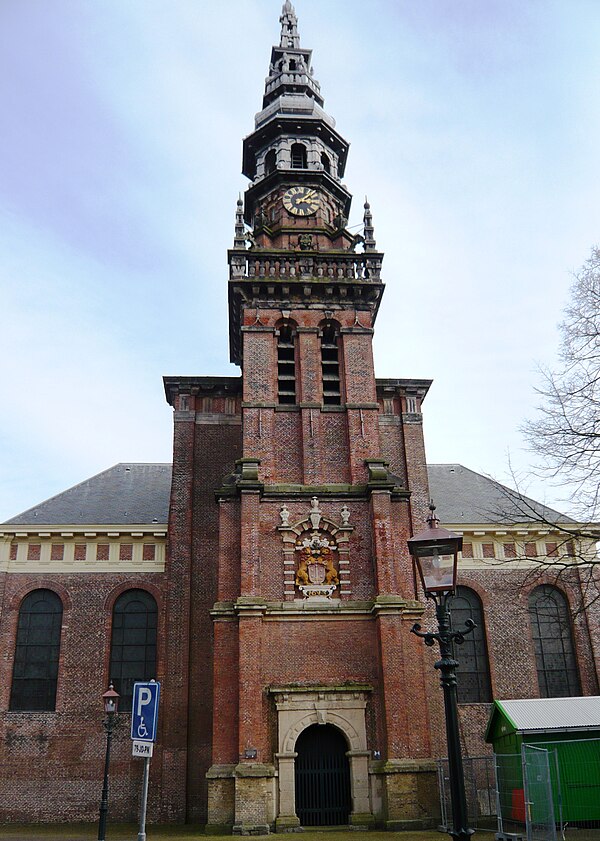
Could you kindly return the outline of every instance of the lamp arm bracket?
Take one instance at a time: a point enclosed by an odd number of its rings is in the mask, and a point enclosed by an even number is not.
[[[460,645],[464,643],[466,635],[473,632],[477,625],[471,618],[465,620],[465,628],[459,631],[455,631],[451,632],[451,637],[453,641]]]
[[[437,639],[438,642],[440,638],[439,635],[432,632],[421,632],[421,626],[419,623],[415,623],[411,629],[411,633],[412,633],[421,638],[423,638],[425,645],[432,647]]]

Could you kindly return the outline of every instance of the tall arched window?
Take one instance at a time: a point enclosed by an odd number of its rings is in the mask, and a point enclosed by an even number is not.
[[[265,174],[269,174],[275,171],[276,167],[276,152],[273,148],[266,153],[265,159]]]
[[[128,590],[119,597],[114,604],[113,615],[110,667],[110,677],[120,695],[119,708],[124,711],[131,710],[133,684],[137,681],[146,681],[156,678],[157,606],[154,597],[144,590]]]
[[[330,173],[331,168],[330,164],[330,160],[327,154],[323,152],[321,155],[321,163],[325,172]]]
[[[38,589],[28,594],[22,601],[19,613],[10,704],[9,709],[15,711],[53,711],[55,707],[63,607],[60,597],[53,591],[46,589]]]
[[[459,586],[450,606],[452,626],[456,629],[464,627],[466,620],[471,618],[477,627],[465,637],[465,642],[456,649],[456,659],[460,662],[457,671],[457,691],[459,703],[482,703],[491,701],[491,691],[489,667],[482,605],[478,595],[471,589]]]
[[[321,356],[323,399],[324,405],[341,405],[341,388],[339,354],[337,325],[328,321],[322,329],[321,342]]]
[[[568,604],[563,594],[555,587],[548,585],[542,585],[533,590],[529,598],[529,612],[536,659],[539,689],[541,697],[565,697],[579,695],[581,690],[575,655]]]
[[[306,147],[300,143],[294,143],[291,148],[291,162],[292,168],[298,169],[300,168],[304,169],[307,168],[307,154]]]
[[[279,328],[277,340],[278,375],[278,400],[279,404],[296,404],[296,370],[295,331],[293,325],[288,323],[283,325]]]

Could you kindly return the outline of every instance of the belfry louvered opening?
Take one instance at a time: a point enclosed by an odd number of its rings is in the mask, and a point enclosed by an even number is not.
[[[323,401],[324,405],[341,405],[340,365],[339,362],[339,348],[338,343],[339,335],[336,325],[329,323],[323,328],[321,339],[321,353],[323,396]]]
[[[285,324],[280,327],[278,335],[277,346],[278,368],[278,400],[279,404],[296,404],[296,370],[295,333],[293,326],[289,324]]]

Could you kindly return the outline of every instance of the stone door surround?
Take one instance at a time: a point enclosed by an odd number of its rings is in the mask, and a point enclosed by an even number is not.
[[[372,687],[364,684],[325,687],[310,687],[288,686],[271,687],[269,691],[274,698],[278,716],[278,748],[275,757],[278,767],[278,803],[276,825],[278,830],[300,825],[295,809],[295,747],[298,735],[309,726],[330,724],[339,729],[345,737],[349,747],[347,752],[350,768],[352,807],[350,818],[351,824],[368,824],[373,822],[369,793],[369,761],[370,753],[367,747],[365,715],[368,694],[372,691]]]

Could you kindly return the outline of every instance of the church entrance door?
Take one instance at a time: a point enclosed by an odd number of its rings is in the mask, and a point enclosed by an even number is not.
[[[348,824],[351,807],[351,794],[349,761],[346,755],[348,746],[342,733],[332,725],[312,725],[303,731],[296,740],[295,779],[296,813],[302,826],[327,826]]]

